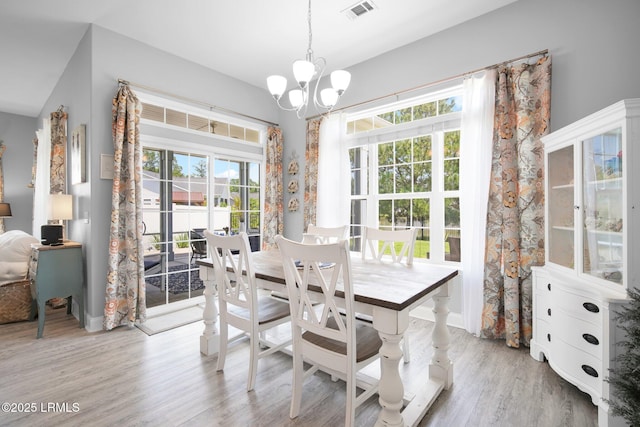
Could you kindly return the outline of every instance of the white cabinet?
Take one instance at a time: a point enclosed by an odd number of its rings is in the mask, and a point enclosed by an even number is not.
[[[556,372],[591,396],[593,403],[599,407],[599,422],[600,426],[624,424],[622,419],[611,417],[608,412],[609,384],[604,380],[613,366],[616,352],[622,350],[615,344],[623,338],[613,319],[626,300],[628,287],[640,288],[640,98],[619,102],[542,138],[545,152],[546,218],[545,231],[546,251],[544,267],[533,267],[533,338],[531,342],[531,356],[540,361],[546,359]]]

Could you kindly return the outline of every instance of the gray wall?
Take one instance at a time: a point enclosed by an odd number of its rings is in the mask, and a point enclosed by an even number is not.
[[[0,138],[7,148],[2,156],[4,183],[4,202],[10,203],[13,217],[4,219],[5,230],[21,230],[31,234],[32,230],[33,202],[33,190],[26,186],[32,181],[32,170],[34,147],[33,141],[35,137],[36,119],[24,116],[5,113],[0,112]]]
[[[87,173],[89,178],[87,183],[68,186],[68,192],[74,195],[74,218],[69,227],[69,238],[84,243],[87,280],[87,297],[88,329],[101,329],[100,318],[103,314],[107,268],[108,238],[110,224],[112,181],[100,179],[100,154],[113,154],[111,127],[111,108],[112,100],[117,91],[119,78],[170,93],[197,100],[271,121],[277,121],[277,112],[267,91],[179,58],[97,26],[91,26],[83,39],[64,73],[42,111],[41,115],[47,115],[62,103],[69,113],[69,134],[78,124],[87,124]]]
[[[640,3],[636,0],[521,0],[515,3],[445,31],[351,67],[352,83],[339,106],[346,106],[460,74],[543,49],[549,49],[553,62],[551,126],[553,130],[623,98],[640,97],[637,71],[640,67],[637,43],[640,39],[640,28],[635,21],[640,17]],[[68,187],[74,196],[76,219],[88,211],[90,220],[74,219],[69,224],[70,238],[83,242],[86,253],[88,288],[87,305],[89,328],[97,327],[90,322],[101,317],[103,312],[110,205],[111,181],[99,179],[100,153],[112,154],[111,129],[111,101],[117,90],[117,79],[121,78],[279,123],[284,131],[286,162],[294,149],[304,169],[305,124],[291,113],[278,110],[264,87],[254,87],[93,25],[84,37],[63,76],[44,107],[38,120],[0,114],[0,136],[8,146],[5,156],[19,156],[20,167],[5,157],[6,198],[24,217],[10,219],[9,227],[30,230],[32,192],[25,187],[30,178],[32,149],[31,143],[41,118],[64,103],[69,113],[69,134],[79,123],[87,124],[87,154],[89,182]],[[298,239],[304,227],[301,210],[295,213],[285,212],[285,235]],[[454,295],[452,312],[460,312],[459,295]],[[6,117],[11,126],[4,125]]]

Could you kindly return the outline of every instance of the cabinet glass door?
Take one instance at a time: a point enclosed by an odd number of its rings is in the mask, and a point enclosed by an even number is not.
[[[548,177],[549,181],[548,208],[548,218],[549,224],[548,239],[549,261],[570,268],[574,268],[574,147],[572,145],[561,149],[548,153]]]
[[[613,130],[583,141],[582,145],[583,155],[583,229],[583,236],[584,246],[582,271],[587,274],[616,283],[622,283],[623,261],[623,205],[622,130],[618,128]]]

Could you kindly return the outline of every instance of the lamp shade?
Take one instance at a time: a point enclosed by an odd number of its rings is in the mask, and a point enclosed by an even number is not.
[[[11,208],[9,203],[0,203],[0,218],[5,217],[11,217],[12,215]]]
[[[301,106],[304,102],[304,96],[302,90],[298,89],[292,89],[294,90],[289,91],[289,100],[291,104],[294,108],[297,108]]]
[[[334,89],[330,88],[326,88],[321,91],[321,99],[324,106],[329,107],[334,107],[338,100],[338,94]]]
[[[272,75],[267,78],[267,82],[268,88],[271,94],[278,100],[279,100],[286,90],[287,80],[285,77],[278,75]]]
[[[296,80],[299,86],[304,89],[311,80],[315,72],[315,65],[311,62],[304,60],[298,60],[293,63],[293,73]]]
[[[72,219],[73,217],[72,195],[62,194],[53,194],[49,196],[49,219],[54,220],[65,220]]]
[[[339,96],[347,89],[350,83],[351,75],[350,73],[344,70],[336,70],[331,73],[331,83],[333,87]]]

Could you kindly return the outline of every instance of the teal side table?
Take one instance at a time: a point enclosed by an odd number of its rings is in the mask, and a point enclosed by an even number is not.
[[[32,251],[30,265],[30,276],[32,280],[32,294],[38,310],[38,325],[37,338],[41,338],[43,333],[45,317],[45,303],[52,298],[67,298],[67,314],[71,314],[71,302],[74,297],[78,305],[79,319],[79,327],[84,329],[84,297],[83,293],[84,275],[84,267],[82,253],[82,244],[66,240],[62,246],[50,246],[36,244],[32,245]]]

